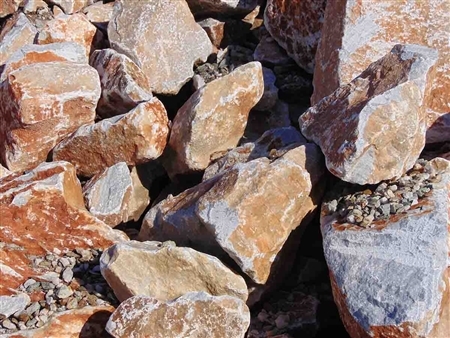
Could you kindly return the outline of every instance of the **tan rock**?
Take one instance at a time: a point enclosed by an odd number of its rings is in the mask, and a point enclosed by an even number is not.
[[[122,303],[114,312],[106,326],[106,331],[116,338],[152,337],[157,338],[191,338],[198,337],[221,338],[243,338],[250,323],[250,313],[244,302],[237,298],[229,296],[212,296],[202,292],[193,292],[168,302],[162,302],[154,298],[143,296],[135,296]]]
[[[81,10],[89,4],[90,0],[47,0],[52,4],[56,5],[59,7],[63,10],[65,14],[71,14],[77,12]]]
[[[0,165],[0,179],[9,175],[13,173],[12,172]]]
[[[113,11],[114,2],[102,3],[104,2],[97,2],[83,9],[83,12],[88,20],[97,27],[102,29],[106,31],[108,24],[112,17]]]
[[[208,18],[198,22],[199,25],[204,29],[208,36],[211,42],[216,48],[220,48],[225,36],[225,28],[226,22],[217,20],[213,18]]]
[[[271,35],[287,53],[302,68],[309,73],[313,73],[314,69],[314,58],[320,38],[323,21],[327,0],[310,0],[300,1],[278,0],[268,0],[264,15],[264,22],[265,26]]]
[[[213,153],[223,151],[235,147],[244,132],[250,110],[260,99],[264,90],[264,84],[261,66],[259,62],[251,62],[236,69],[230,74],[217,79],[207,84],[195,92],[179,110],[174,120],[169,142],[169,153],[165,162],[166,168],[171,176],[178,174],[202,170],[206,168],[210,162],[210,157]]]
[[[105,49],[92,52],[90,59],[90,65],[96,69],[99,73],[102,86],[102,94],[97,107],[97,113],[103,117],[109,117],[121,114],[125,114],[142,102],[149,101],[152,97],[151,89],[148,78],[134,62],[126,56],[117,52],[112,49]]]
[[[448,39],[450,28],[450,3],[446,0],[424,1],[416,2],[412,7],[409,2],[395,1],[329,1],[326,11],[322,38],[318,48],[316,59],[316,68],[314,74],[314,93],[311,100],[312,104],[316,104],[321,99],[329,95],[340,86],[349,82],[365,69],[373,62],[380,58],[388,52],[394,44],[418,44],[437,49],[439,53],[439,57],[436,63],[436,75],[431,85],[431,91],[427,107],[428,127],[432,126],[427,135],[427,143],[436,142],[450,141],[450,69],[447,62],[450,57],[450,46]]]
[[[12,54],[19,49],[24,46],[28,44],[32,44],[37,32],[36,28],[35,28],[23,13],[18,12],[7,20],[0,33],[0,65],[3,65]]]
[[[433,73],[427,74],[438,58],[435,50],[416,45],[397,45],[386,56],[370,65],[364,72],[347,85],[343,85],[332,94],[309,109],[300,117],[299,122],[303,135],[320,146],[325,155],[327,167],[331,173],[345,181],[360,184],[374,184],[384,180],[399,177],[414,165],[425,144],[426,117],[425,109],[428,79],[432,79]]]
[[[145,1],[133,2],[121,0],[117,0],[114,7],[113,18],[108,26],[108,35],[112,48],[130,57],[143,71],[147,76],[154,92],[162,94],[177,94],[181,88],[193,75],[193,64],[200,60],[204,63],[212,51],[212,47],[207,35],[194,19],[185,0],[174,1],[168,0],[161,0],[156,3]]]
[[[256,8],[258,4],[258,0],[186,0],[190,8],[194,15],[199,17],[212,16],[219,14],[222,15],[234,15],[239,16],[250,13]]]
[[[23,5],[23,9],[24,13],[30,14],[35,13],[43,8],[46,10],[44,11],[50,11],[47,4],[44,0],[23,0],[21,4],[22,7]]]
[[[0,113],[3,117],[3,122],[0,126],[0,143],[5,145],[0,152],[4,164],[12,171],[29,169],[46,160],[49,153],[59,141],[77,129],[80,125],[92,123],[95,117],[95,107],[100,95],[100,83],[97,72],[87,64],[77,64],[69,62],[48,62],[46,63],[37,63],[24,66],[10,73],[0,87]]]
[[[2,18],[8,15],[12,14],[16,11],[17,11],[22,0],[2,0],[4,1],[0,2],[0,18]]]
[[[121,302],[135,295],[140,295],[152,297],[162,301],[169,301],[184,295],[189,292],[199,292],[203,291],[214,296],[229,295],[240,299],[245,302],[248,296],[247,286],[243,278],[230,270],[218,258],[184,247],[177,247],[169,242],[141,242],[131,241],[123,244],[114,245],[102,254],[100,264],[102,274],[114,291],[115,295]],[[134,269],[137,265],[140,269]]]
[[[121,232],[113,230],[108,226],[91,215],[85,208],[80,184],[76,176],[75,168],[68,162],[54,162],[52,163],[43,163],[36,168],[22,176],[16,173],[0,179],[0,213],[2,221],[2,230],[0,234],[0,240],[3,244],[0,250],[0,266],[2,273],[2,282],[0,286],[0,295],[8,295],[21,284],[29,278],[42,276],[42,269],[32,266],[32,256],[45,255],[48,251],[59,250],[63,252],[77,248],[95,248],[104,249],[119,241],[127,240],[126,236]]]
[[[131,170],[130,174],[133,188],[131,196],[128,205],[128,221],[132,220],[137,222],[143,214],[146,209],[150,204],[149,188],[151,185],[150,181],[156,177],[155,173],[152,178],[147,177],[141,178],[138,171],[137,167],[134,166]]]
[[[149,101],[142,103],[128,113],[103,120],[93,125],[84,125],[69,137],[57,145],[53,151],[53,160],[66,160],[74,164],[79,175],[90,177],[119,162],[125,162],[128,166],[147,162],[160,156],[166,145],[169,131],[168,120],[166,110],[160,101],[155,97]]]

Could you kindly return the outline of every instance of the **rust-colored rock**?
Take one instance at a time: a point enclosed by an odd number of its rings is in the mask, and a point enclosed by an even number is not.
[[[415,45],[397,45],[386,56],[375,62],[350,83],[342,86],[333,93],[305,112],[299,119],[302,132],[305,137],[319,145],[325,155],[327,167],[331,173],[345,181],[360,184],[374,184],[387,179],[398,178],[414,165],[425,145],[427,81],[434,75],[430,70],[437,60],[436,51],[426,47]]]
[[[271,35],[287,53],[302,68],[309,73],[313,73],[314,69],[314,61],[315,55],[320,38],[323,21],[327,0],[304,0],[300,1],[280,0],[268,0],[264,15],[264,22],[265,26]]]
[[[103,120],[93,125],[84,125],[69,137],[57,145],[53,151],[53,160],[66,160],[74,164],[79,175],[90,177],[119,162],[124,162],[128,165],[134,165],[144,163],[159,157],[164,149],[167,142],[169,130],[167,114],[163,104],[154,96],[150,101],[142,103],[128,113]]]
[[[204,29],[208,36],[211,42],[216,48],[220,48],[225,35],[225,28],[226,22],[217,20],[213,18],[208,18],[197,23]]]
[[[3,119],[0,125],[0,142],[2,146],[0,153],[3,164],[13,171],[30,169],[40,163],[45,161],[49,153],[56,144],[83,124],[88,124],[94,121],[96,104],[100,95],[100,83],[97,72],[87,64],[83,64],[67,62],[47,62],[27,65],[9,73],[6,80],[0,85],[0,113]]]
[[[314,93],[311,100],[313,104],[330,94],[338,87],[349,82],[365,69],[373,62],[380,58],[390,50],[394,44],[419,44],[438,50],[439,57],[436,63],[436,75],[430,86],[431,91],[427,103],[427,117],[429,130],[427,134],[427,143],[450,141],[450,68],[448,62],[450,55],[450,46],[448,39],[450,28],[450,2],[446,0],[422,1],[416,1],[412,7],[409,2],[399,1],[329,1],[326,11],[321,41],[318,48],[314,76]]]
[[[0,240],[3,244],[0,250],[0,265],[2,273],[2,282],[0,286],[0,295],[8,295],[28,278],[41,275],[43,270],[32,267],[32,255],[42,255],[57,249],[64,252],[78,248],[97,248],[104,249],[119,241],[127,240],[126,236],[121,232],[113,230],[108,226],[91,215],[85,208],[80,183],[76,177],[75,168],[68,162],[54,162],[52,163],[43,163],[33,170],[21,176],[15,173],[0,180],[0,207],[1,223]]]
[[[2,18],[6,16],[14,13],[18,9],[20,4],[21,4],[22,0],[2,0],[0,3],[0,18]]]

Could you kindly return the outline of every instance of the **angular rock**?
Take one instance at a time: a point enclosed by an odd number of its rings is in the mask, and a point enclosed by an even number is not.
[[[258,0],[186,0],[193,14],[197,17],[213,16],[218,14],[223,15],[234,15],[238,16],[252,12],[256,8],[258,4]]]
[[[21,8],[23,5],[23,9],[24,13],[31,14],[37,13],[37,12],[42,10],[43,9],[46,11],[50,11],[47,4],[44,0],[23,0],[21,4]],[[38,26],[37,23],[36,26]]]
[[[217,20],[213,18],[207,18],[197,23],[205,30],[211,42],[216,48],[220,48],[225,35],[225,28],[226,22]]]
[[[0,165],[0,179],[7,176],[11,174],[12,172]]]
[[[106,325],[106,331],[116,338],[135,337],[180,338],[208,337],[213,338],[243,338],[250,322],[250,313],[244,302],[237,298],[229,296],[212,296],[202,292],[191,292],[172,301],[162,302],[154,298],[143,296],[135,296],[126,300],[116,309]]]
[[[22,0],[3,0],[0,4],[0,18],[2,18],[8,15],[12,14],[17,11]]]
[[[268,64],[273,65],[281,65],[286,64],[293,61],[287,54],[285,50],[267,33],[263,35],[253,54],[254,60],[260,62],[264,65]]]
[[[381,3],[370,1],[361,1],[357,2],[345,0],[346,1],[328,1],[325,17],[321,41],[318,48],[314,76],[314,93],[311,99],[311,104],[316,104],[323,98],[329,95],[340,86],[349,82],[365,69],[373,62],[380,58],[388,52],[394,44],[419,44],[438,50],[439,56],[435,66],[436,70],[436,75],[430,85],[431,91],[427,106],[428,127],[431,127],[427,134],[427,143],[450,141],[450,118],[448,114],[450,110],[450,70],[448,66],[448,60],[450,56],[450,45],[448,41],[448,36],[450,17],[450,3],[446,0],[424,1],[418,2],[411,6],[408,2],[394,1]]]
[[[327,0],[314,0],[300,1],[278,0],[268,0],[264,15],[264,22],[265,26],[271,35],[295,62],[308,73],[313,73],[314,69],[314,60],[320,37]]]
[[[79,248],[91,248],[104,249],[117,242],[127,240],[126,236],[121,232],[113,230],[108,226],[91,215],[85,208],[80,184],[76,176],[75,168],[68,162],[44,163],[23,175],[13,174],[0,180],[0,205],[1,225],[0,240],[3,244],[0,249],[0,266],[2,274],[2,282],[0,286],[0,295],[8,295],[21,284],[31,277],[36,278],[43,274],[42,269],[32,266],[32,257],[45,254],[54,250],[64,251]]]
[[[205,292],[214,296],[229,295],[240,299],[245,302],[248,296],[247,286],[243,278],[233,272],[215,257],[184,247],[177,247],[169,242],[132,242],[114,245],[102,254],[100,261],[101,272],[108,283],[113,289],[116,296],[121,302],[135,295],[140,295],[152,297],[162,301],[169,301],[184,295],[189,292]],[[141,267],[134,270],[135,265]]]
[[[105,31],[107,30],[108,24],[112,17],[113,11],[114,2],[102,3],[104,2],[97,2],[83,9],[83,12],[88,20],[97,27]]]
[[[435,50],[416,45],[396,45],[386,56],[375,62],[349,84],[342,86],[325,99],[309,109],[298,119],[303,135],[320,146],[325,156],[327,167],[331,173],[345,181],[360,184],[372,184],[392,178],[398,178],[414,165],[425,144],[426,117],[425,112],[427,81],[434,73],[427,74],[438,58]]]
[[[238,68],[228,75],[219,78],[207,84],[195,92],[179,110],[174,120],[169,142],[169,152],[165,162],[165,166],[171,176],[202,170],[206,168],[210,162],[210,157],[213,153],[223,151],[235,147],[244,132],[250,110],[260,99],[264,90],[262,68],[259,62],[251,62]]]
[[[0,65],[3,65],[12,54],[19,49],[24,46],[28,44],[32,44],[37,32],[36,28],[32,24],[23,13],[18,12],[7,20],[0,33]]]
[[[26,65],[8,74],[7,78],[0,86],[0,113],[4,121],[0,125],[0,142],[3,146],[0,151],[3,163],[11,170],[15,171],[31,169],[40,163],[45,161],[49,153],[56,144],[83,124],[88,124],[94,121],[96,104],[100,96],[100,83],[97,72],[87,64],[77,64],[69,62],[46,62]]]
[[[59,7],[63,10],[65,14],[72,14],[81,10],[85,7],[90,3],[90,0],[46,0],[50,3]]]
[[[156,173],[152,172],[152,177],[141,177],[138,170],[135,165],[131,170],[130,174],[133,187],[131,197],[129,201],[128,208],[128,221],[132,220],[137,222],[143,214],[145,210],[150,203],[149,188],[157,177]]]
[[[90,59],[90,65],[96,69],[99,73],[102,86],[102,94],[97,107],[97,113],[103,117],[109,117],[121,114],[125,114],[142,102],[149,101],[152,97],[149,81],[146,76],[134,62],[126,56],[117,52],[112,49],[105,49],[92,52]]]
[[[11,296],[0,296],[0,316],[8,317],[17,312],[23,311],[29,305],[30,301],[30,297],[25,293],[21,293]]]
[[[278,100],[278,89],[275,84],[276,80],[275,74],[270,68],[262,67],[263,72],[264,86],[264,92],[259,102],[255,105],[254,109],[256,110],[263,111],[268,110],[274,107]]]
[[[448,225],[450,224],[450,165],[445,171],[441,172],[430,193],[405,213],[390,216],[386,221],[376,221],[374,229],[366,229],[339,222],[334,214],[322,212],[321,223],[324,251],[330,273],[334,298],[345,326],[351,337],[444,337],[448,335],[449,324],[448,320],[450,291],[449,286],[449,273],[450,234]]]
[[[206,33],[195,21],[185,0],[176,1],[166,0],[161,0],[156,3],[145,1],[134,2],[119,0],[115,2],[113,16],[108,26],[108,36],[112,48],[130,57],[143,71],[147,76],[154,92],[161,94],[177,94],[181,88],[193,75],[193,65],[198,61],[205,62],[212,50],[212,46]]]
[[[74,164],[79,175],[90,177],[119,162],[124,162],[128,165],[134,165],[147,162],[160,156],[166,145],[169,130],[167,114],[163,104],[154,96],[150,101],[142,103],[128,113],[103,120],[93,125],[84,125],[69,137],[57,145],[53,151],[53,160],[66,160]]]

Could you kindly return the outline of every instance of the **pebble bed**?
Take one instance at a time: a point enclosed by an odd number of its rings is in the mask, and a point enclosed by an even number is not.
[[[31,295],[43,295],[42,300],[38,301],[31,301],[23,311],[17,312],[7,318],[0,318],[0,334],[11,333],[20,330],[39,328],[45,325],[54,313],[80,308],[87,306],[108,305],[118,306],[118,302],[112,290],[101,275],[99,261],[102,251],[94,249],[77,249],[60,255],[48,254],[42,257],[33,257],[33,267],[44,270],[44,274],[35,279],[31,278],[26,281],[20,286],[18,291],[30,295],[31,299],[36,298]]]

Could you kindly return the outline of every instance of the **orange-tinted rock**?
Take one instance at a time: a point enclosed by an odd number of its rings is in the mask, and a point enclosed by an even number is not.
[[[112,49],[104,49],[93,52],[90,58],[90,65],[96,69],[99,73],[102,86],[102,94],[97,107],[97,113],[103,117],[109,117],[121,114],[125,114],[142,102],[150,100],[152,96],[149,80],[139,67],[130,59],[126,56],[117,52]]]
[[[208,36],[211,42],[216,48],[220,48],[221,45],[224,38],[225,32],[225,27],[226,23],[222,21],[217,20],[213,18],[208,18],[197,23],[204,29]]]
[[[0,151],[3,163],[12,171],[29,169],[46,160],[49,153],[59,141],[77,129],[80,125],[93,122],[95,117],[95,109],[100,93],[100,83],[97,72],[87,64],[79,64],[68,62],[49,62],[26,65],[10,73],[0,87],[1,96],[0,103],[0,112],[3,118],[3,122],[0,126],[0,142],[3,146]]]
[[[83,9],[83,12],[88,20],[97,27],[106,30],[108,24],[112,17],[113,11],[114,2],[102,3],[104,2],[97,2]]]
[[[88,5],[91,1],[89,0],[46,0],[50,3],[56,5],[61,8],[64,12],[66,14],[71,14],[77,12],[81,10]]]
[[[195,92],[179,110],[174,120],[169,142],[169,152],[165,162],[169,175],[175,176],[179,174],[203,170],[209,165],[211,155],[216,152],[227,150],[236,146],[243,134],[247,123],[248,114],[260,99],[264,90],[264,83],[261,64],[257,62],[251,62],[236,69],[231,73],[208,83]]]
[[[450,16],[450,3],[446,0],[422,1],[416,1],[412,7],[409,2],[397,1],[329,1],[326,11],[321,41],[318,48],[314,76],[314,93],[311,100],[313,104],[330,94],[338,87],[349,82],[365,69],[373,62],[380,58],[390,50],[395,43],[424,45],[439,51],[439,57],[436,63],[436,75],[430,87],[431,91],[430,96],[427,102],[428,126],[432,126],[427,135],[427,143],[436,142],[450,141],[450,73],[450,68],[448,62],[450,55],[450,45],[448,41]]]
[[[6,16],[14,13],[18,9],[20,4],[23,1],[21,0],[2,0],[0,3],[0,18],[2,18]]]
[[[33,255],[45,255],[47,251],[59,250],[63,252],[77,248],[97,248],[104,249],[119,241],[127,240],[126,236],[121,232],[116,231],[94,217],[85,208],[80,183],[77,179],[75,169],[69,162],[54,162],[44,163],[24,175],[12,174],[0,180],[0,208],[1,222],[0,241],[4,244],[0,249],[0,265],[2,273],[2,282],[0,286],[0,295],[8,295],[28,278],[41,275],[43,270],[34,268],[31,261]]]
[[[264,15],[264,22],[265,26],[271,35],[287,53],[302,68],[309,73],[313,73],[314,69],[314,61],[315,55],[320,38],[323,21],[327,0],[304,0],[300,1],[280,0],[268,0]]]
[[[16,51],[22,47],[28,44],[32,44],[37,32],[36,28],[32,24],[23,13],[18,13],[8,19],[0,33],[0,65],[3,65],[10,56]]]
[[[342,86],[333,93],[308,110],[298,119],[303,135],[320,146],[325,156],[327,167],[331,173],[345,181],[360,184],[374,184],[387,179],[398,178],[413,166],[420,154],[425,144],[426,118],[426,98],[429,80],[433,78],[433,72],[428,73],[437,60],[436,51],[426,47],[415,45],[397,45],[386,56],[375,62],[350,83]]]
[[[129,165],[134,165],[148,162],[160,156],[166,145],[169,131],[168,120],[165,108],[157,98],[153,97],[150,101],[142,103],[128,113],[103,120],[93,125],[84,125],[69,137],[57,145],[53,151],[53,160],[65,160],[74,164],[79,175],[90,177],[119,162],[124,162]]]
[[[212,46],[205,31],[196,23],[185,0],[174,1],[170,0],[148,1],[134,1],[116,0],[114,7],[113,17],[108,26],[108,35],[112,48],[130,57],[143,71],[147,76],[154,92],[162,94],[177,94],[180,89],[194,74],[193,66],[198,60],[204,62],[212,51]]]
[[[242,16],[243,14],[247,14],[251,12],[256,8],[258,4],[258,0],[186,0],[191,10],[196,17],[201,17],[219,15],[233,15]]]

